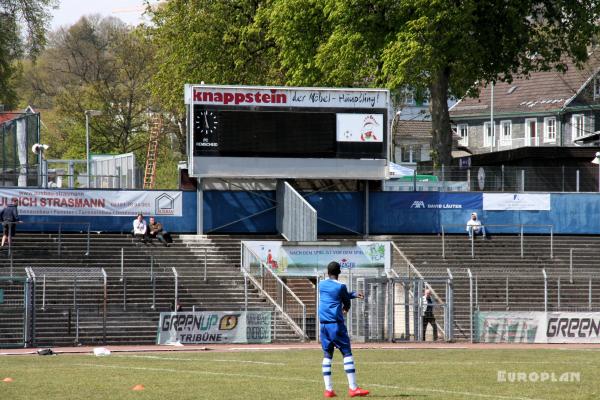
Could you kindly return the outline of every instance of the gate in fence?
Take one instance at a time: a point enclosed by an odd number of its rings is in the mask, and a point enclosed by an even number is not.
[[[423,327],[425,311],[428,305],[423,303],[423,295],[426,288],[432,290],[432,308],[439,340],[453,341],[453,326],[454,314],[452,277],[430,278],[426,279],[418,277],[397,277],[391,278],[367,276],[354,276],[350,274],[339,278],[347,284],[349,290],[363,293],[365,299],[356,299],[352,301],[352,306],[346,322],[351,339],[358,342],[397,341],[420,341],[433,339],[433,326],[429,327],[424,337]]]
[[[0,314],[2,317],[0,320],[0,347],[4,348],[11,347],[25,347],[30,339],[29,321],[32,315],[32,308],[31,295],[32,289],[31,282],[28,278],[22,277],[0,277]]]

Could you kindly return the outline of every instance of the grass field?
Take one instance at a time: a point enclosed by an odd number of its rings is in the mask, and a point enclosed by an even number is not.
[[[322,353],[316,350],[234,351],[222,352],[113,354],[107,357],[95,357],[90,355],[26,356],[0,356],[0,399],[256,399],[322,399],[323,387],[320,368]],[[591,350],[481,350],[445,349],[391,350],[354,350],[359,384],[373,393],[370,397],[382,399],[595,399],[600,397],[600,352]],[[498,370],[507,372],[544,373],[554,373],[557,380],[563,372],[576,372],[580,374],[580,382],[498,382]],[[347,398],[347,387],[340,354],[336,352],[333,371],[334,383],[339,398]],[[144,385],[144,391],[131,391],[136,384]],[[1,382],[6,377],[14,378],[12,383]]]

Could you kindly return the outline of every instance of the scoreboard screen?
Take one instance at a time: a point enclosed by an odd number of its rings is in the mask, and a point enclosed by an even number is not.
[[[185,94],[188,116],[188,145],[190,157],[188,161],[190,175],[195,177],[278,178],[322,178],[333,177],[353,179],[380,179],[384,177],[389,151],[388,117],[390,108],[389,91],[381,89],[352,89],[186,85]]]
[[[317,158],[385,158],[385,141],[375,142],[360,142],[338,141],[336,129],[337,112],[295,111],[274,111],[220,110],[194,105],[194,124],[193,131],[195,156],[250,157],[284,157]]]

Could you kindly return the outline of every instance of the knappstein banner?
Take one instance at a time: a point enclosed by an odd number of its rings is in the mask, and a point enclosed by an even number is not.
[[[164,312],[160,314],[157,336],[157,344],[172,344],[176,343],[187,344],[228,343],[271,343],[271,311],[240,311],[238,312]]]
[[[0,208],[5,208],[14,198],[18,200],[18,210],[20,215],[80,216],[135,216],[138,212],[147,215],[182,216],[182,191],[144,191],[76,190],[26,189],[0,189]]]
[[[503,343],[507,342],[514,343],[600,343],[600,313],[595,312],[475,312],[475,339],[480,342]]]

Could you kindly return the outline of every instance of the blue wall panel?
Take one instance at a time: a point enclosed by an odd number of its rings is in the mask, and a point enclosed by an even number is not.
[[[317,210],[317,214],[319,218],[317,228],[319,234],[332,234],[351,235],[364,232],[364,193],[360,192],[320,192],[306,196],[306,200]]]
[[[277,232],[276,226],[275,191],[259,191],[255,192],[239,191],[204,191],[204,202],[203,228],[205,233],[243,233],[272,234]],[[262,211],[266,211],[251,218],[246,218],[251,215]]]

